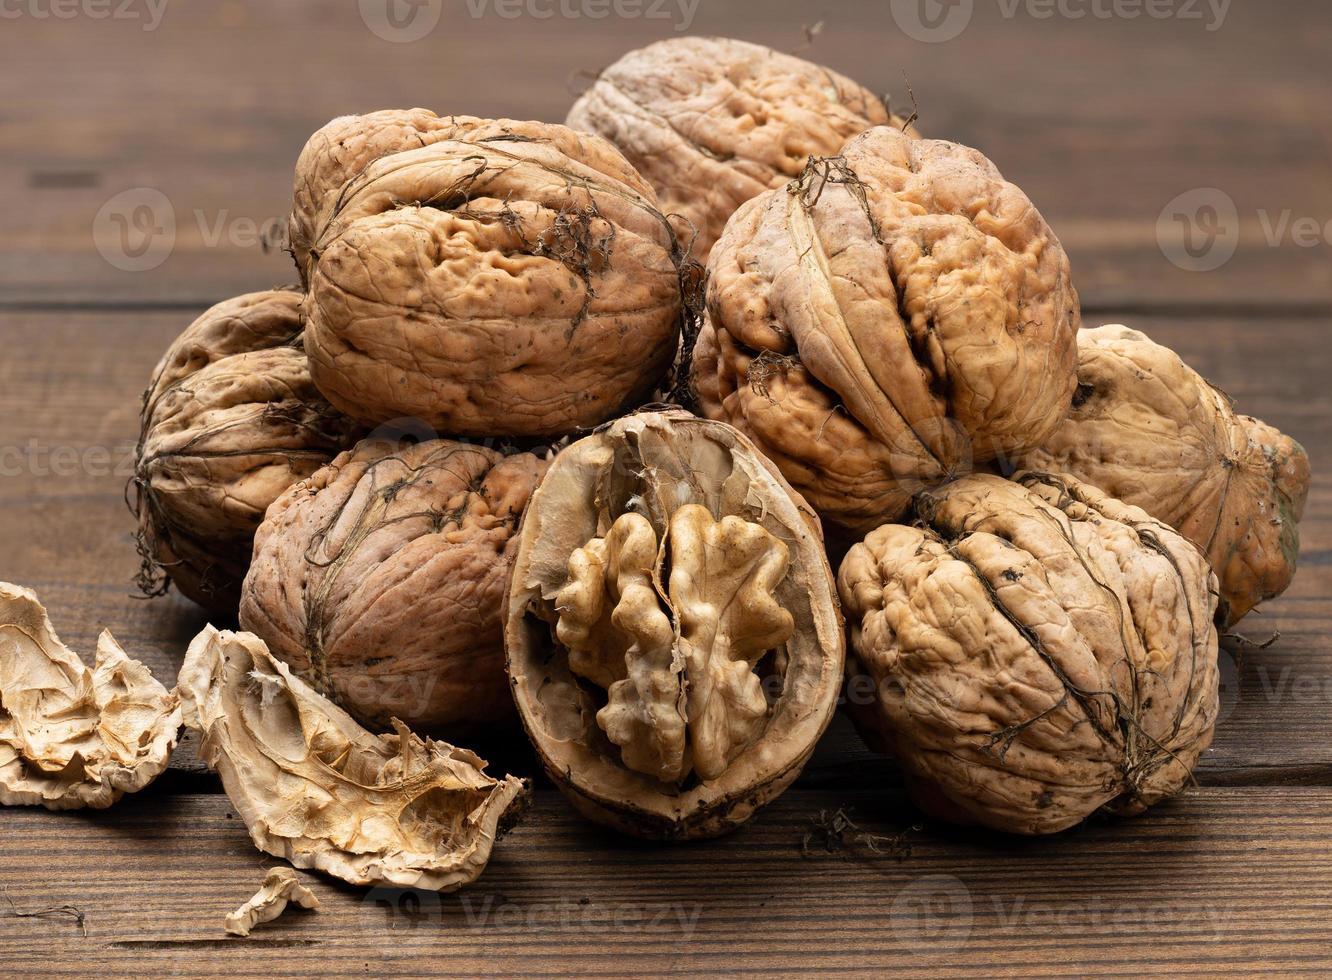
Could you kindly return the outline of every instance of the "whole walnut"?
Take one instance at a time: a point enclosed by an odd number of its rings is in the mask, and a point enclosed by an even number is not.
[[[377,424],[409,416],[451,436],[550,436],[597,424],[646,399],[667,373],[676,353],[683,310],[679,244],[650,187],[607,140],[552,124],[457,117],[443,119],[419,108],[337,119],[312,137],[298,163],[290,231],[294,252],[308,285],[306,346],[315,383],[336,407],[363,421]]]
[[[913,526],[886,524],[851,549],[839,572],[839,588],[851,627],[849,697],[860,701],[858,717],[870,742],[898,756],[918,804],[938,816],[1024,834],[1052,834],[1100,811],[1134,814],[1185,787],[1200,753],[1210,744],[1218,708],[1215,578],[1198,550],[1167,525],[1072,478],[1023,471],[1012,481],[989,475],[968,476],[916,498]]]
[[[618,146],[656,190],[664,210],[684,216],[696,231],[693,254],[703,263],[738,205],[799,175],[810,156],[835,155],[850,138],[876,125],[905,126],[875,93],[830,69],[753,43],[716,37],[684,37],[660,41],[629,53],[604,70],[570,110],[567,125],[603,135]]]
[[[386,439],[367,439],[282,495],[270,509],[255,539],[254,561],[244,584],[239,622],[306,681],[366,725],[384,730],[394,717],[413,727],[460,730],[512,720],[513,708],[505,677],[500,615],[507,571],[516,543],[513,536],[524,506],[548,463],[527,452],[506,456],[483,446],[439,439],[402,447]]]
[[[523,723],[550,777],[586,816],[620,830],[648,838],[678,839],[718,835],[739,825],[794,781],[834,712],[841,682],[845,643],[832,580],[815,516],[749,442],[731,427],[672,411],[626,417],[561,451],[535,493],[523,520],[508,593],[505,634],[510,681]]]
[[[946,481],[988,461],[1041,445],[1066,415],[1074,391],[1079,304],[1063,248],[1029,200],[977,151],[952,143],[916,139],[880,126],[850,141],[841,156],[813,161],[799,180],[745,203],[730,221],[708,264],[707,317],[695,348],[692,381],[703,413],[744,430],[834,529],[862,534],[905,513],[914,492]]]
[[[143,560],[138,583],[146,595],[163,594],[171,581],[185,595],[219,616],[235,617],[241,583],[249,565],[254,534],[271,502],[292,484],[314,472],[354,441],[353,423],[333,409],[313,385],[301,343],[300,294],[289,290],[273,290],[243,295],[217,304],[195,320],[165,352],[144,395],[133,486],[139,525],[139,550]]]
[[[1023,465],[1066,471],[1168,523],[1204,551],[1218,576],[1221,598],[1220,625],[1232,626],[1256,605],[1283,592],[1294,577],[1299,549],[1299,527],[1311,479],[1308,457],[1298,443],[1257,419],[1236,414],[1228,397],[1189,368],[1173,351],[1126,327],[1113,325],[1079,331],[1078,387],[1070,416],[1040,449],[1026,455]]]

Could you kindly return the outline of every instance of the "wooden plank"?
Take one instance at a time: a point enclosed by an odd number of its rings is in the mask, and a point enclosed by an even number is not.
[[[503,842],[482,880],[464,892],[442,896],[354,888],[309,875],[322,906],[317,913],[292,912],[243,940],[224,935],[221,918],[251,895],[272,860],[256,852],[223,796],[134,797],[101,814],[51,814],[26,810],[0,811],[0,865],[9,897],[20,910],[71,903],[86,913],[87,938],[72,920],[0,917],[0,959],[9,975],[156,975],[489,976],[749,974],[1132,976],[1159,970],[1175,975],[1314,973],[1326,966],[1332,937],[1332,789],[1198,790],[1133,820],[1098,823],[1048,839],[1028,840],[923,825],[892,789],[852,793],[832,789],[789,792],[743,830],[723,840],[670,846],[637,844],[579,820],[553,791],[542,792],[534,812]],[[863,846],[833,854],[818,845],[802,858],[802,844],[818,812],[849,805],[865,833],[903,836],[910,853],[874,853]]]
[[[294,270],[284,254],[262,251],[256,229],[282,217],[289,206],[292,165],[307,135],[334,115],[420,103],[439,111],[561,120],[581,83],[576,72],[603,67],[628,49],[674,33],[680,1],[650,5],[672,17],[501,17],[496,0],[450,4],[432,33],[414,43],[390,43],[368,30],[354,3],[234,0],[225,4],[173,4],[152,30],[146,4],[127,5],[141,18],[7,18],[0,80],[24,95],[0,109],[6,234],[0,237],[0,290],[8,301],[208,300],[291,280]],[[830,0],[813,8],[799,0],[768,2],[760,20],[742,0],[707,0],[687,27],[691,32],[739,35],[787,50],[805,47],[801,28],[820,18],[826,27],[805,53],[871,85],[903,95],[905,70],[918,99],[924,131],[979,146],[1028,192],[1067,244],[1084,301],[1094,306],[1240,303],[1332,307],[1332,271],[1322,230],[1308,247],[1294,243],[1289,227],[1270,245],[1268,227],[1310,218],[1322,229],[1332,217],[1325,59],[1332,27],[1301,0],[1229,5],[1217,29],[1207,3],[1166,5],[1203,17],[1041,17],[1042,2],[978,0],[967,28],[947,43],[925,43],[904,33],[888,3]],[[1238,252],[1223,268],[1203,275],[1172,266],[1157,246],[1157,221],[1172,198],[1199,188],[1217,188],[1236,203]],[[124,191],[146,187],[163,195],[175,217],[174,246],[161,266],[142,272],[125,271],[97,254],[91,230],[103,205]]]
[[[136,441],[139,394],[160,352],[194,312],[37,313],[0,315],[0,328],[10,343],[0,367],[0,577],[37,589],[64,641],[90,657],[98,631],[110,626],[126,647],[171,683],[189,640],[205,622],[204,614],[175,594],[149,602],[132,597],[137,560],[132,539],[133,523],[123,501],[125,455]],[[1266,419],[1304,442],[1315,463],[1315,485],[1303,526],[1302,568],[1288,594],[1242,625],[1257,640],[1279,630],[1281,641],[1264,650],[1243,650],[1232,641],[1223,653],[1226,712],[1214,746],[1200,764],[1202,782],[1271,781],[1332,782],[1332,487],[1323,462],[1332,457],[1332,395],[1325,384],[1332,368],[1326,321],[1125,318],[1179,352],[1238,399],[1242,409]],[[868,756],[849,726],[841,725],[830,734],[807,778],[835,780],[861,766],[892,767]],[[534,767],[523,746],[501,740],[476,746],[480,751],[526,774]],[[176,757],[178,768],[198,769],[188,742]],[[68,456],[75,463],[70,475],[58,475]]]

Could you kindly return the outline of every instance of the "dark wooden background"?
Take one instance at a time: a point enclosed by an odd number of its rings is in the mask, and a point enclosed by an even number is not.
[[[1088,323],[1126,322],[1173,346],[1241,405],[1302,440],[1315,464],[1299,575],[1288,594],[1242,624],[1252,638],[1281,637],[1264,650],[1226,642],[1223,724],[1188,793],[1134,821],[1097,822],[1044,841],[961,832],[920,819],[902,798],[893,765],[869,755],[839,719],[800,782],[741,832],[718,842],[655,848],[610,837],[578,820],[549,787],[473,889],[444,897],[365,892],[311,875],[324,910],[288,916],[243,941],[224,936],[221,917],[253,893],[266,865],[187,741],[155,787],[102,813],[0,812],[0,934],[0,973],[8,975],[514,975],[651,973],[1094,974],[1270,972],[1317,974],[1332,962],[1332,498],[1328,480],[1332,198],[1332,14],[1323,3],[1234,0],[1220,24],[1206,3],[1178,0],[1169,19],[1085,16],[1041,18],[1041,4],[973,0],[970,25],[947,43],[915,41],[894,20],[899,2],[700,0],[690,32],[737,35],[820,60],[905,101],[904,71],[917,97],[922,131],[980,146],[1033,198],[1069,248]],[[78,0],[71,19],[53,17],[49,0],[22,0],[0,31],[0,577],[37,589],[66,642],[88,654],[104,626],[170,683],[202,615],[177,596],[146,602],[131,597],[136,560],[122,492],[136,435],[138,396],[163,346],[200,310],[226,296],[293,280],[287,256],[261,247],[255,230],[286,213],[293,161],[307,135],[334,115],[415,104],[450,112],[561,120],[587,72],[681,24],[680,3],[667,0],[667,18],[504,17],[483,0],[448,0],[428,37],[395,44],[369,30],[355,0],[169,2],[158,23],[146,0],[114,0],[101,20],[97,0]],[[99,253],[98,213],[138,187],[162,194],[176,217],[173,248],[157,268],[134,273]],[[1204,201],[1234,201],[1234,257],[1213,272],[1190,272],[1171,263],[1157,241],[1163,210],[1177,196],[1202,189]],[[866,833],[901,836],[904,846],[801,853],[812,818],[847,806]],[[528,753],[514,743],[476,746],[501,766],[530,773]],[[8,914],[67,902],[85,911],[86,935],[73,920]],[[1271,234],[1284,218],[1321,229],[1309,242]]]

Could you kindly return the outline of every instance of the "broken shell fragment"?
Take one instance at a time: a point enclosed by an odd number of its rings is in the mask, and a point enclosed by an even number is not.
[[[525,782],[509,776],[497,781],[484,773],[485,762],[468,750],[416,736],[395,720],[395,734],[376,737],[298,678],[252,634],[220,632],[209,626],[192,643],[179,676],[185,724],[201,733],[200,757],[220,774],[224,787],[260,851],[286,859],[299,868],[315,868],[357,885],[384,884],[441,891],[453,890],[474,881],[486,867],[495,840],[515,817],[527,794]]]
[[[243,937],[248,936],[256,925],[274,920],[293,902],[301,908],[314,910],[320,907],[319,900],[309,888],[302,884],[295,872],[286,867],[274,867],[269,870],[258,892],[238,909],[226,915],[225,924],[227,933]]]
[[[95,669],[90,671],[73,651],[60,642],[41,603],[31,590],[0,582],[0,803],[7,805],[41,805],[52,810],[109,807],[123,795],[143,789],[166,769],[182,722],[178,698],[155,679],[145,665],[128,657],[107,630],[99,637]]]

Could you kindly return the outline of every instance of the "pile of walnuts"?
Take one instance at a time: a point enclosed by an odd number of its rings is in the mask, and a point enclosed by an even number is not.
[[[182,702],[243,811],[266,823],[274,803],[246,756],[284,742],[287,785],[320,784],[326,741],[399,794],[412,767],[424,765],[463,848],[415,863],[420,829],[401,825],[378,845],[393,879],[454,888],[478,874],[524,787],[485,776],[476,756],[409,731],[477,732],[522,725],[552,781],[590,818],[632,834],[665,840],[716,835],[742,824],[798,777],[842,697],[867,742],[895,757],[919,807],[940,817],[1029,835],[1056,832],[1099,812],[1133,814],[1185,787],[1217,721],[1217,635],[1292,581],[1309,461],[1295,441],[1243,414],[1169,350],[1125,326],[1084,329],[1068,256],[1033,202],[977,149],[924,137],[868,89],[826,68],[741,41],[680,37],[633,52],[602,72],[561,124],[390,110],[335,119],[312,136],[297,161],[288,239],[300,286],[237,297],[206,311],[166,352],[144,397],[134,495],[145,592],[177,588],[241,633],[206,632],[192,652]],[[256,833],[256,843],[359,882],[371,873],[308,826]],[[226,702],[264,722],[230,729]]]

